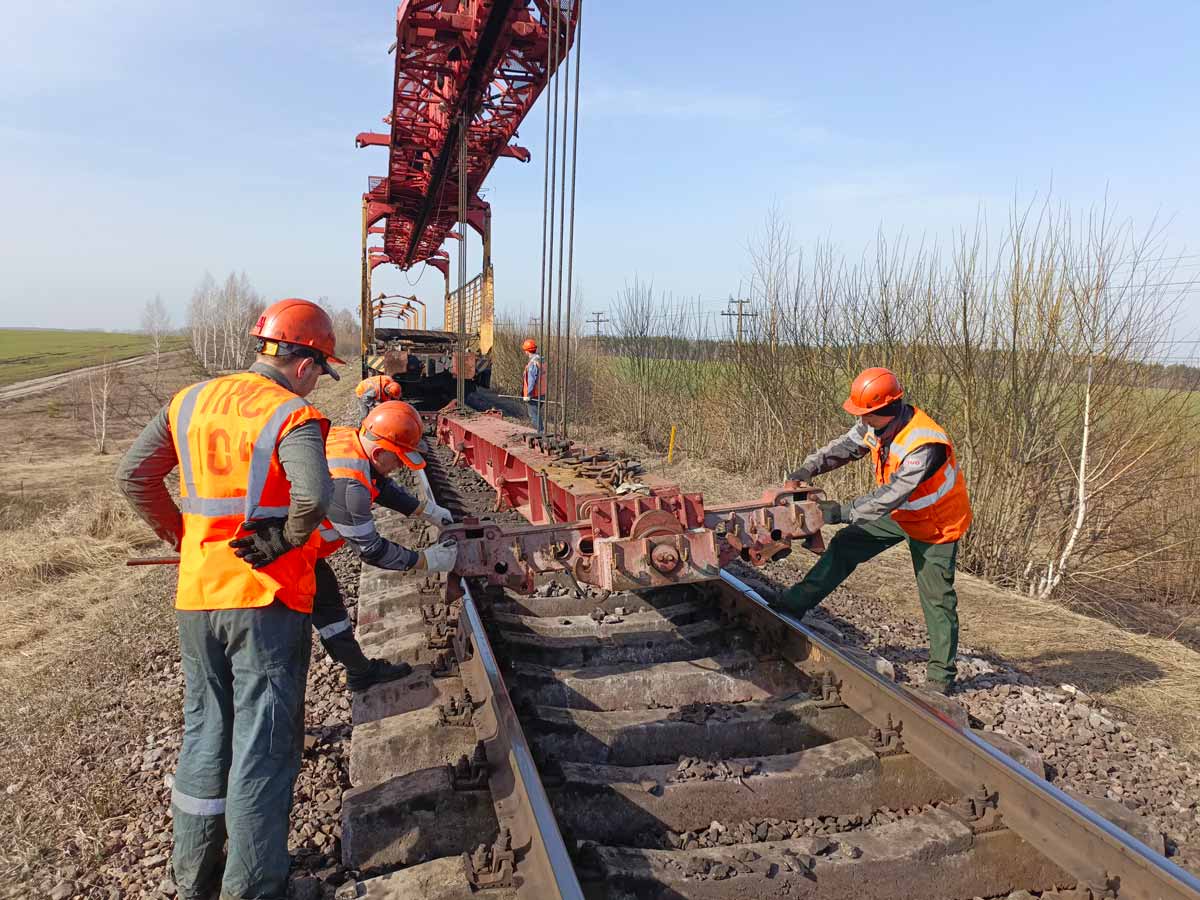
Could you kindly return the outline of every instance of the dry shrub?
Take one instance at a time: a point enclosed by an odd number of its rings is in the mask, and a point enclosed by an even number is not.
[[[1168,601],[1195,599],[1200,569],[1200,502],[1195,495],[1200,409],[1195,370],[1159,364],[1190,283],[1177,274],[1156,233],[1138,234],[1103,208],[1083,216],[1048,204],[1013,212],[1002,240],[991,246],[983,225],[959,235],[949,249],[880,236],[872,253],[853,261],[824,245],[805,255],[793,246],[787,225],[774,210],[751,248],[750,310],[740,342],[731,327],[722,335],[711,334],[700,311],[639,280],[625,287],[610,310],[612,337],[574,339],[590,369],[573,375],[580,400],[574,420],[599,422],[660,449],[675,424],[680,447],[732,471],[780,479],[808,453],[853,424],[840,408],[852,377],[866,366],[885,365],[898,372],[910,398],[943,424],[954,438],[977,518],[959,556],[963,568],[1004,586],[1039,596],[1149,596]],[[872,488],[870,467],[859,464],[823,477],[821,484],[832,496],[853,497]]]

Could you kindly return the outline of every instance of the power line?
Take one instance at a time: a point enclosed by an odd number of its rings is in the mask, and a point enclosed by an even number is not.
[[[590,322],[595,326],[595,336],[599,338],[601,331],[601,326],[610,321],[607,317],[605,313],[598,311],[591,314]]]
[[[732,305],[736,306],[736,311],[732,310],[727,310],[720,313],[720,315],[728,317],[736,317],[736,339],[738,343],[742,343],[743,329],[743,318],[750,318],[757,317],[758,313],[745,312],[743,308],[752,302],[748,299],[734,299],[731,297],[728,302]]]

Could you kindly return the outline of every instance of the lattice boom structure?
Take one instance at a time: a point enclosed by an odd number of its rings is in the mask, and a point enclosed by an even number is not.
[[[382,248],[371,248],[371,267],[388,261],[406,269],[424,260],[447,272],[446,253],[439,249],[460,217],[458,213],[460,123],[467,122],[467,190],[471,200],[465,220],[481,231],[485,204],[477,193],[498,157],[509,156],[528,162],[529,150],[509,143],[553,73],[553,61],[548,60],[548,43],[556,26],[560,60],[575,35],[574,4],[567,10],[559,0],[406,0],[398,6],[395,73],[392,110],[384,120],[390,127],[390,134],[363,132],[356,137],[358,146],[388,146],[388,174],[364,195],[368,228],[384,220]]]

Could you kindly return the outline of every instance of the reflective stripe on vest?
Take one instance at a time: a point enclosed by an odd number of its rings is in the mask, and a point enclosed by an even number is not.
[[[957,480],[957,467],[952,465],[946,465],[943,470],[943,483],[934,492],[904,503],[898,508],[904,510],[919,510],[927,508],[950,492]]]
[[[359,438],[357,430],[349,427],[334,427],[330,431],[326,444],[327,462],[331,476],[335,479],[350,478],[363,484],[369,491],[373,501],[380,493],[374,484],[369,460]],[[368,534],[376,530],[373,521],[357,526],[340,524],[327,519],[320,532],[319,556],[325,558],[344,545],[344,538]]]
[[[235,555],[228,542],[245,533],[241,527],[243,520],[286,517],[290,503],[290,484],[278,458],[278,444],[286,434],[303,424],[316,421],[325,432],[328,423],[313,406],[267,377],[254,373],[242,373],[201,382],[178,393],[169,406],[169,424],[179,464],[183,527],[176,606],[187,611],[262,607],[277,599],[298,612],[311,612],[315,583],[313,568],[320,539],[315,534],[305,543],[256,571]]]
[[[912,419],[895,436],[887,449],[886,459],[881,458],[883,449],[873,434],[868,435],[867,443],[871,450],[877,481],[881,485],[889,482],[908,455],[920,447],[937,443],[945,448],[946,458],[937,470],[926,476],[905,501],[891,513],[892,519],[913,539],[928,543],[950,543],[962,537],[970,526],[972,514],[964,480],[957,464],[953,446],[944,430],[925,413],[914,407]]]

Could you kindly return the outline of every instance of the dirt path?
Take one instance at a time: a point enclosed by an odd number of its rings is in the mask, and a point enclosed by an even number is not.
[[[102,368],[106,364],[98,364],[25,381],[19,382],[0,388],[0,402],[6,402],[43,392]],[[115,368],[123,368],[154,360],[152,353],[110,363]],[[161,353],[160,364],[167,364],[168,358],[191,352],[190,350],[178,350]]]

